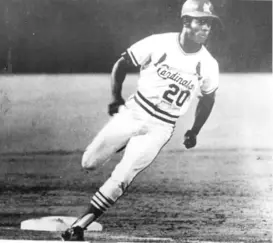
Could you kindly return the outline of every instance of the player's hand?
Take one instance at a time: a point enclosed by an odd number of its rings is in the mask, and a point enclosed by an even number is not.
[[[119,109],[120,106],[125,104],[125,102],[123,98],[119,98],[121,99],[117,99],[111,102],[108,106],[108,113],[111,117],[112,116],[117,113],[118,113]]]
[[[184,138],[184,143],[183,143],[187,149],[191,148],[195,146],[197,142],[197,136],[192,130],[189,130],[185,133]]]

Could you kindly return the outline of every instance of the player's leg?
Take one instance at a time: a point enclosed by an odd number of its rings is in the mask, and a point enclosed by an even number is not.
[[[132,112],[124,106],[123,109],[110,120],[106,125],[98,134],[87,148],[82,158],[82,166],[87,169],[94,169],[98,165],[102,163],[110,157],[114,153],[125,144],[126,144],[131,137],[137,134],[143,133],[142,128],[143,121],[140,119],[135,119],[136,117],[132,116]],[[80,220],[82,225],[88,225],[101,215],[105,208],[109,207],[115,203],[109,198],[105,197],[98,192],[96,196],[103,203],[99,206],[95,202],[92,204],[90,206],[80,219],[78,220],[65,232],[62,235],[63,240],[83,240],[83,227],[78,227],[74,224]],[[95,208],[94,203],[96,206]]]
[[[110,159],[111,155],[127,143],[130,137],[136,133],[137,127],[136,121],[132,119],[125,107],[121,112],[115,115],[103,128],[95,137],[91,143],[87,147],[82,157],[82,168],[90,170],[94,169],[98,166]]]
[[[95,194],[92,198],[89,206],[86,212],[74,223],[73,227],[79,227],[84,229],[90,224],[103,214],[107,209],[111,207],[124,192],[128,187],[134,178],[143,170],[152,163],[160,151],[163,147],[169,140],[172,134],[172,129],[163,129],[155,129],[143,135],[132,137],[127,145],[124,155],[121,161],[115,168],[111,176]]]

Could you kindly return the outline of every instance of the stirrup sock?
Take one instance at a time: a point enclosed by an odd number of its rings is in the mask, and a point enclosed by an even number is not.
[[[84,229],[85,229],[93,222],[97,219],[109,208],[114,204],[114,201],[106,197],[99,191],[98,190],[92,198],[88,208],[84,214],[73,223],[72,227],[79,226]]]

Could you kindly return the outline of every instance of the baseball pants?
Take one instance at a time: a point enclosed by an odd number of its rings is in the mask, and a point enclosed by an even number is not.
[[[152,163],[160,151],[170,139],[173,133],[174,127],[150,115],[137,104],[134,99],[130,99],[125,105],[120,107],[119,112],[113,116],[110,120],[98,134],[87,148],[82,157],[82,167],[88,169],[94,169],[98,166],[107,162],[118,149],[127,144],[124,154],[120,162],[117,164],[110,177],[99,190],[104,195],[115,201],[119,198],[137,175],[139,173]]]

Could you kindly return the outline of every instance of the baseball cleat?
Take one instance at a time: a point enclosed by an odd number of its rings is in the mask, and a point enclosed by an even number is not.
[[[61,236],[63,241],[84,241],[84,229],[79,226],[75,226],[77,227],[73,227],[68,229],[64,232],[63,232]]]

